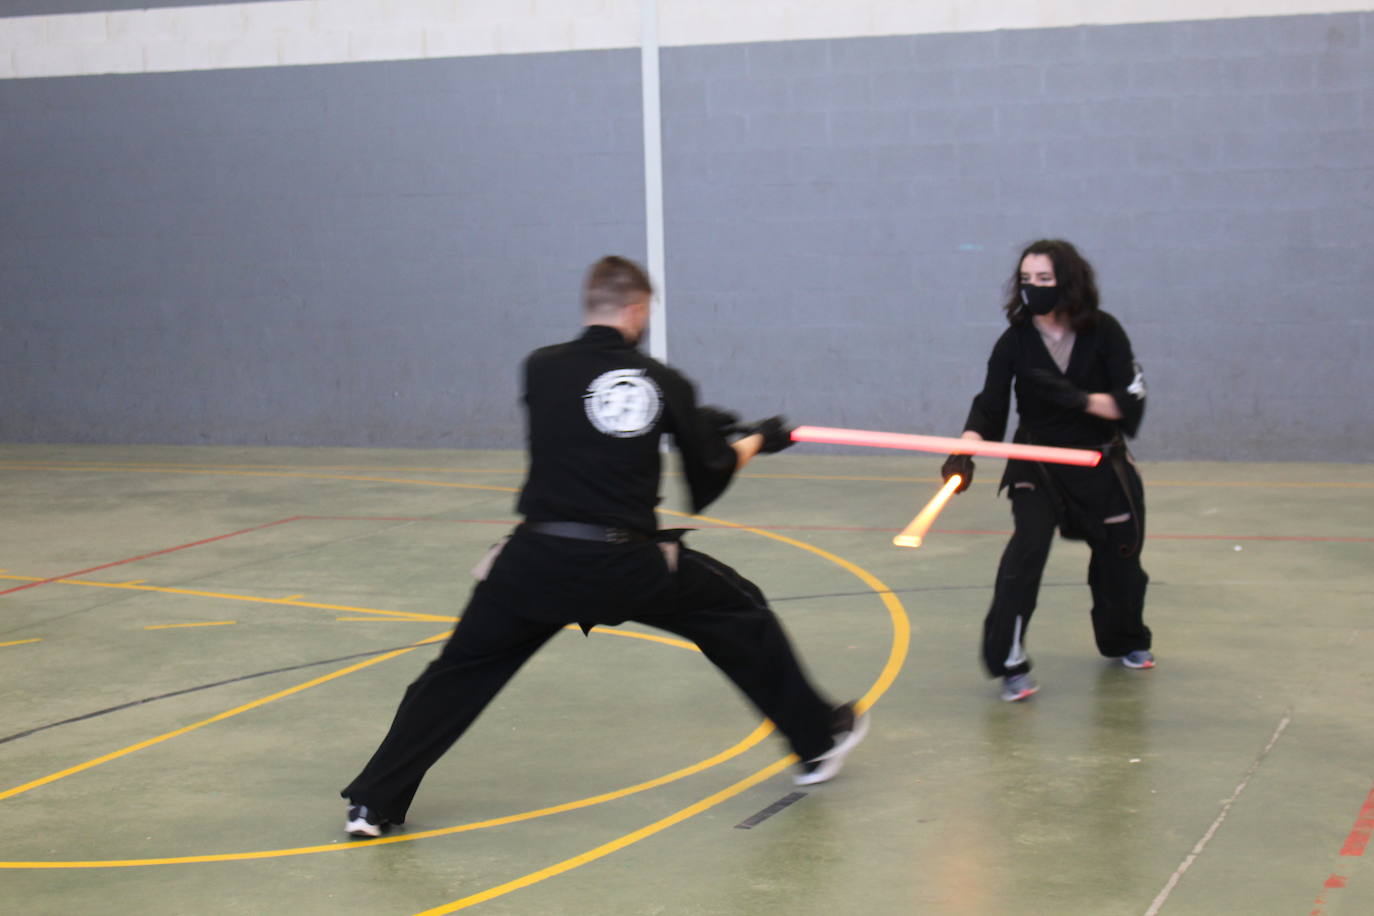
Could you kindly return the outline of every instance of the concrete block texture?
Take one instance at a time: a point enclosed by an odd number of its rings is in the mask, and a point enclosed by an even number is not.
[[[139,88],[109,78],[11,82],[0,87],[7,136],[0,159],[13,180],[0,191],[0,389],[16,393],[0,411],[0,436],[19,441],[264,442],[432,445],[519,444],[518,366],[528,349],[578,333],[580,273],[600,255],[616,252],[644,261],[643,182],[638,131],[620,131],[627,103],[637,102],[638,56],[632,52],[590,52],[523,58],[521,80],[503,79],[511,65],[491,58],[137,76]],[[506,109],[537,111],[538,121],[508,120]],[[519,85],[495,102],[492,86]]]
[[[1003,320],[998,312],[1017,251],[1037,236],[1070,237],[1097,266],[1106,308],[1123,321],[1157,392],[1136,449],[1145,458],[1364,459],[1374,440],[1326,387],[1374,384],[1367,303],[1374,297],[1374,88],[1368,63],[1374,13],[1133,24],[667,47],[662,60],[669,352],[711,400],[753,415],[785,411],[797,421],[956,435]],[[644,258],[638,51],[587,51],[311,66],[345,56],[481,54],[579,41],[577,23],[618,21],[619,0],[550,6],[541,33],[510,31],[537,2],[437,2],[421,16],[356,48],[350,37],[376,8],[365,1],[334,9],[338,31],[282,21],[274,39],[248,47],[238,28],[258,34],[274,8],[195,12],[224,33],[196,53],[302,67],[0,82],[0,166],[11,179],[0,186],[0,391],[0,433],[5,439],[518,447],[517,362],[529,348],[575,334],[580,271],[608,251]],[[0,74],[45,75],[21,28],[0,32]],[[740,27],[763,29],[767,16],[800,18],[798,4],[775,2]],[[862,3],[870,24],[915,5]],[[153,45],[174,35],[121,35],[112,14],[109,39]],[[80,67],[83,40],[62,43]]]
[[[666,86],[711,84],[745,110],[751,129],[731,137],[666,108],[669,245],[674,359],[710,377],[714,400],[730,404],[732,391],[747,392],[746,411],[784,411],[801,422],[955,434],[1002,323],[998,310],[1019,247],[1042,235],[1070,237],[1097,266],[1106,309],[1121,318],[1158,390],[1174,396],[1153,402],[1136,450],[1156,458],[1360,459],[1374,442],[1332,401],[1321,410],[1323,386],[1374,384],[1374,370],[1358,351],[1369,339],[1364,307],[1374,292],[1367,250],[1374,241],[1374,131],[1364,15],[1340,14],[841,40],[795,50],[767,49],[769,66],[741,72],[736,48],[673,48],[664,55]],[[830,116],[829,136],[796,137],[786,115],[801,99],[818,99]],[[1313,354],[1331,334],[1348,342],[1318,369],[1289,352],[1293,340]],[[1333,443],[1338,455],[1297,436],[1265,435],[1255,420]],[[1249,414],[1227,413],[1225,390],[1255,406]],[[733,352],[767,351],[769,364],[733,359],[719,346]],[[787,157],[734,156],[731,145]],[[719,81],[711,77],[711,60],[728,63]],[[1207,399],[1187,396],[1198,385],[1209,389]]]

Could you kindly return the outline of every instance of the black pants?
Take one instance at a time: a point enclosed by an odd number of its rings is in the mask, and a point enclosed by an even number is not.
[[[1151,632],[1142,620],[1148,577],[1139,560],[1144,534],[1144,505],[1138,477],[1129,465],[1115,469],[1105,463],[1095,469],[1057,468],[1043,483],[1023,480],[1010,484],[1014,529],[999,565],[992,603],[984,622],[982,653],[985,666],[991,677],[1026,673],[1033,667],[1024,649],[1026,632],[1035,609],[1042,575],[1056,528],[1065,523],[1065,502],[1070,503],[1068,511],[1087,523],[1073,526],[1076,534],[1088,541],[1092,553],[1087,577],[1093,601],[1091,617],[1097,648],[1104,657],[1116,657],[1151,647]]]
[[[464,732],[526,660],[564,626],[571,623],[615,625],[634,619],[693,641],[778,728],[801,759],[811,759],[830,749],[832,707],[809,683],[780,624],[757,587],[720,561],[682,546],[677,572],[671,572],[657,543],[611,545],[516,531],[483,581],[477,584],[457,627],[440,654],[407,689],[387,735],[362,771],[341,794],[397,823],[402,822],[425,773]]]

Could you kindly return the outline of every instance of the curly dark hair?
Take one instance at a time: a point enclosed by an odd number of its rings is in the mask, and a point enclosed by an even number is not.
[[[1029,321],[1031,316],[1023,307],[1019,293],[1020,281],[1020,266],[1027,255],[1047,255],[1053,263],[1056,283],[1061,293],[1055,311],[1068,321],[1075,331],[1083,331],[1095,326],[1098,318],[1099,295],[1092,266],[1069,241],[1057,239],[1041,239],[1030,244],[1019,255],[1007,286],[1008,297],[1004,310],[1011,325],[1020,325]]]

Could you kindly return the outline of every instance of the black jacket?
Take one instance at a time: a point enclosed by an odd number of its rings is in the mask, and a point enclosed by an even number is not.
[[[1119,433],[1134,437],[1143,416],[1145,401],[1144,383],[1125,331],[1113,316],[1099,311],[1097,326],[1077,333],[1065,377],[1083,392],[1105,392],[1114,397],[1123,419],[1112,421],[1089,414],[1082,410],[1060,408],[1044,398],[1038,385],[1026,377],[1029,371],[1039,369],[1061,374],[1032,321],[1009,327],[997,341],[990,356],[983,390],[975,397],[964,427],[991,441],[1002,441],[1006,431],[1013,380],[1019,421],[1013,441],[1065,447],[1098,448],[1117,439]]]
[[[633,347],[615,327],[592,325],[576,340],[535,350],[525,361],[523,400],[527,409],[529,469],[516,509],[530,521],[571,521],[627,528],[645,533],[655,532],[661,470],[660,437],[670,433],[681,456],[693,512],[699,512],[723,493],[735,472],[737,456],[724,437],[699,415],[694,387],[687,378]]]
[[[1122,436],[1135,436],[1143,417],[1146,396],[1145,383],[1124,329],[1112,315],[1099,311],[1096,326],[1077,333],[1066,372],[1060,372],[1032,321],[1009,327],[997,341],[990,356],[983,389],[974,399],[964,428],[978,432],[987,441],[1001,441],[1005,435],[1010,407],[1010,391],[1014,386],[1019,422],[1012,441],[1062,447],[1087,448],[1123,452]],[[1123,417],[1114,421],[1092,415],[1080,409],[1067,409],[1051,403],[1027,373],[1038,369],[1064,375],[1074,386],[1086,392],[1106,392],[1113,397]],[[1067,497],[1085,488],[1080,474],[1064,466],[1009,460],[1000,485],[1007,488],[1020,481],[1053,482],[1060,494]]]

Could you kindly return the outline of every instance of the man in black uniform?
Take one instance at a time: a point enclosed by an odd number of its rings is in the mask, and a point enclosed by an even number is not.
[[[1004,308],[1010,325],[997,341],[988,360],[984,388],[972,401],[963,438],[1000,441],[1006,432],[1013,386],[1020,420],[1014,442],[1102,450],[1104,460],[1095,468],[1009,460],[999,488],[1009,489],[1015,529],[999,564],[992,603],[984,623],[983,661],[990,674],[1004,679],[1003,700],[1024,700],[1037,691],[1024,643],[1056,526],[1064,537],[1087,541],[1092,551],[1088,579],[1093,601],[1091,619],[1099,652],[1132,668],[1153,668],[1152,635],[1142,618],[1148,576],[1139,562],[1144,536],[1144,490],[1123,438],[1137,433],[1145,408],[1145,385],[1127,335],[1117,320],[1101,310],[1092,267],[1067,240],[1041,240],[1025,248],[1010,282],[1011,294]],[[961,493],[972,483],[973,463],[969,455],[951,455],[945,462],[942,476],[962,475]]]
[[[722,563],[680,543],[682,531],[659,531],[655,516],[661,468],[660,437],[670,433],[681,457],[694,513],[700,511],[722,494],[735,473],[758,452],[777,452],[792,443],[781,416],[762,421],[732,444],[725,437],[738,418],[721,410],[697,406],[694,388],[685,377],[635,349],[648,321],[651,286],[642,269],[624,258],[605,257],[591,268],[585,287],[585,332],[576,340],[534,351],[524,366],[524,400],[528,415],[529,470],[517,507],[524,519],[483,570],[458,625],[438,658],[409,686],[384,740],[361,773],[341,793],[349,802],[346,830],[354,836],[378,836],[389,824],[401,824],[426,771],[455,742],[523,663],[568,623],[614,626],[633,619],[671,632],[693,641],[779,729],[803,763],[794,781],[804,785],[830,780],[867,731],[868,719],[848,705],[830,705],[809,683],[778,620],[756,586]]]

